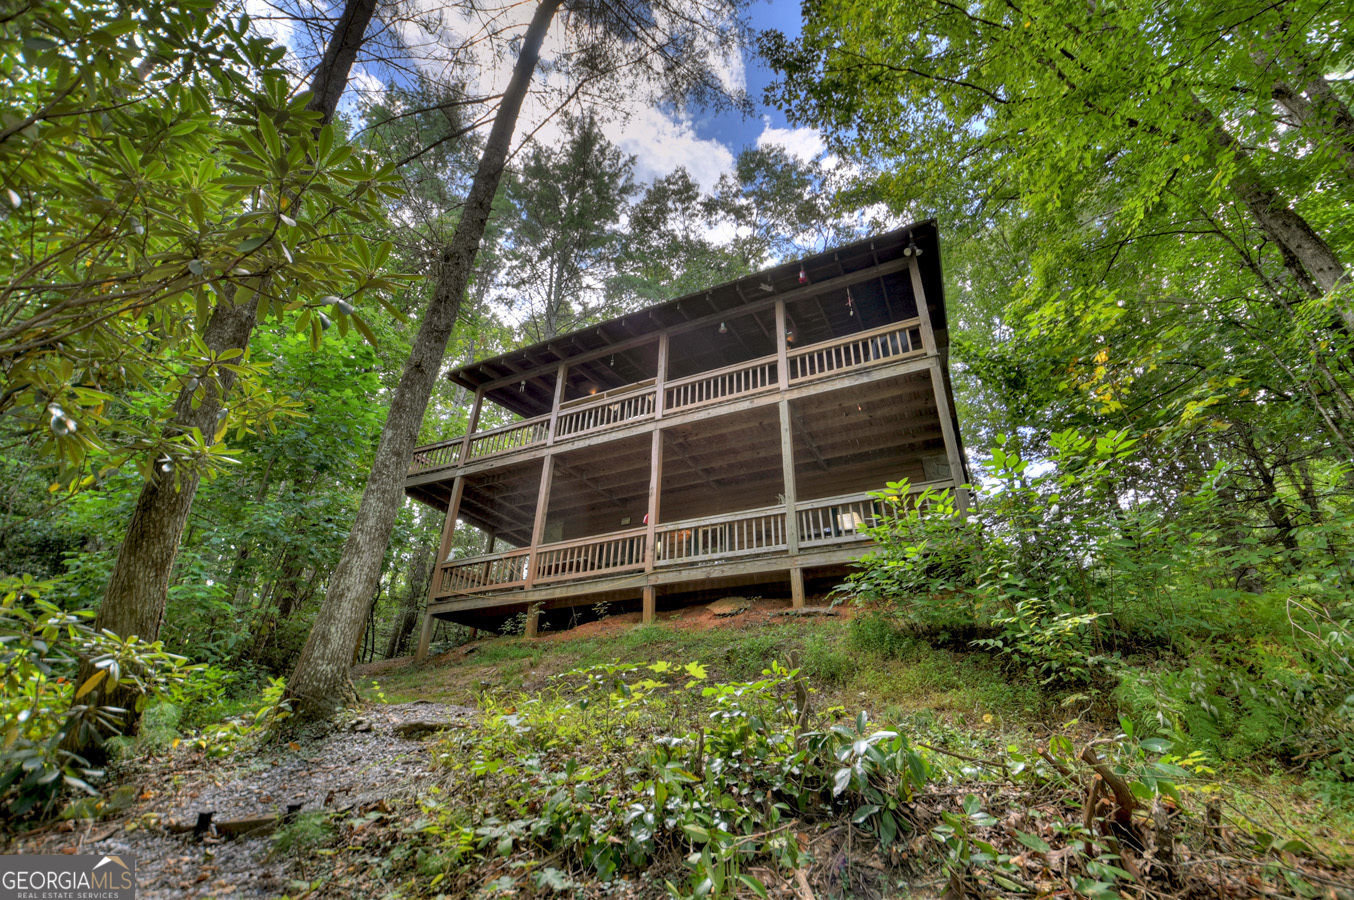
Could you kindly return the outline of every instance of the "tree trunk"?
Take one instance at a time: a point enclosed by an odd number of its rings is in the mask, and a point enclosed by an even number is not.
[[[339,705],[356,699],[347,671],[353,650],[360,636],[401,500],[404,477],[466,288],[503,171],[517,119],[538,60],[541,44],[562,0],[541,0],[527,31],[508,87],[504,94],[454,235],[441,252],[435,289],[395,391],[359,510],[314,626],[286,690],[301,718],[326,715]]]
[[[120,636],[136,635],[147,640],[157,640],[164,613],[172,568],[200,478],[197,467],[180,466],[178,474],[162,472],[157,464],[151,479],[142,487],[94,624]],[[335,49],[336,43],[345,48],[362,38],[374,9],[374,0],[351,0],[331,41],[313,82],[316,86],[345,85],[357,50]],[[231,349],[246,350],[256,322],[256,309],[261,289],[243,304],[236,305],[231,296],[222,296],[213,310],[203,334],[204,344],[217,355]],[[171,433],[195,427],[205,436],[215,434],[217,415],[234,381],[234,373],[223,367],[211,378],[204,378],[206,398],[197,409],[192,408],[192,391],[182,389],[177,399]],[[128,709],[123,722],[124,733],[134,733],[140,719],[129,688],[107,691],[101,686],[82,699],[88,710],[105,704]],[[80,716],[65,735],[63,747],[77,753],[99,741],[91,716]],[[339,95],[327,86],[323,93],[317,90],[306,108],[320,112],[325,122],[332,121]],[[87,661],[81,664],[78,684],[84,682],[94,671]]]
[[[1199,119],[1212,128],[1213,141],[1218,148],[1232,153],[1236,163],[1236,171],[1228,185],[1266,235],[1280,248],[1281,252],[1297,261],[1316,285],[1324,292],[1330,292],[1348,280],[1345,267],[1332,249],[1301,215],[1291,208],[1257,173],[1245,149],[1210,111],[1195,101]],[[1345,327],[1354,332],[1354,311],[1347,304],[1339,311]]]
[[[394,658],[401,654],[418,620],[418,613],[427,592],[432,570],[432,558],[436,549],[432,546],[423,545],[411,566],[407,580],[407,591],[398,616],[389,636],[384,655],[386,659]]]
[[[157,640],[163,618],[173,564],[200,479],[197,467],[183,462],[170,463],[178,469],[165,472],[157,461],[150,479],[143,485],[94,622],[95,630],[106,630],[123,637],[136,636],[149,641]],[[207,438],[217,431],[217,414],[234,381],[234,373],[222,366],[212,377],[202,377],[206,397],[195,409],[192,402],[194,391],[184,387],[175,403],[173,423],[166,432],[179,433],[195,428]],[[225,297],[218,302],[203,333],[204,344],[217,354],[246,345],[256,319],[257,292],[245,303],[237,305]],[[82,699],[86,707],[113,706],[127,709],[121,725],[124,733],[134,732],[139,720],[135,688],[120,686],[106,691],[102,685]],[[92,717],[82,715],[65,736],[64,747],[75,752],[100,741]],[[96,670],[87,660],[81,663],[77,684],[83,684]]]

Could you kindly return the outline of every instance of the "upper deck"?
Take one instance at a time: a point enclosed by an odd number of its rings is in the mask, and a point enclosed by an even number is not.
[[[796,262],[452,371],[449,378],[477,395],[469,433],[416,449],[405,486],[412,496],[440,505],[446,490],[438,482],[528,460],[558,449],[584,447],[651,429],[656,419],[673,424],[853,382],[876,380],[920,368],[926,357],[943,356],[948,345],[935,223],[929,221]],[[518,420],[482,431],[475,427],[485,401],[512,413]]]

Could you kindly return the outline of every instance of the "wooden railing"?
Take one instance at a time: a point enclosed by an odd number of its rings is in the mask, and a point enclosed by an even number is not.
[[[796,504],[799,543],[801,547],[827,544],[866,538],[862,528],[876,524],[881,511],[881,503],[866,493],[856,494],[805,502]]]
[[[569,410],[561,409],[557,424],[556,441],[601,429],[653,417],[656,391],[650,388],[642,392],[602,398],[597,401]]]
[[[913,319],[791,351],[787,357],[789,382],[794,383],[836,373],[843,370],[869,365],[880,361],[924,353],[921,336],[919,319]]]
[[[655,567],[697,566],[728,558],[783,554],[788,548],[785,506],[775,506],[660,524],[655,529]],[[622,573],[643,571],[646,566],[646,531],[645,527],[542,545],[537,549],[532,585],[581,580]],[[869,540],[864,527],[876,524],[885,512],[883,503],[866,493],[857,493],[797,503],[795,513],[800,548],[808,550]],[[480,592],[525,588],[530,548],[518,548],[505,553],[451,561],[439,567],[437,597],[449,599]],[[911,484],[910,493],[917,494],[929,487],[951,487],[951,480]]]
[[[440,468],[458,464],[463,442],[463,437],[418,448],[414,452],[410,467],[410,474],[436,468]]]
[[[833,375],[843,371],[924,354],[919,319],[913,319],[788,352],[787,356],[788,382],[793,384]],[[670,381],[664,387],[664,411],[689,410],[775,390],[778,378],[777,357],[770,356]],[[657,394],[652,382],[644,382],[560,407],[554,440],[558,442],[654,417]],[[550,416],[542,416],[472,435],[467,462],[543,444],[550,438]],[[459,464],[460,438],[416,449],[410,469],[410,474]]]
[[[520,449],[545,442],[549,433],[549,416],[540,416],[473,435],[470,444],[468,460],[474,460],[496,454]]]
[[[640,528],[604,535],[554,543],[542,546],[538,549],[535,570],[535,583],[564,580],[576,580],[630,570],[643,569],[645,565],[645,545],[648,529]]]
[[[774,389],[777,385],[777,358],[768,357],[686,377],[669,382],[665,389],[665,410],[685,409]]]
[[[784,506],[766,508],[664,524],[657,527],[655,565],[667,565],[763,553],[787,548]]]
[[[439,566],[437,596],[453,595],[520,586],[525,584],[527,567],[530,552],[529,548],[519,548],[505,553],[487,555],[461,560],[454,560]]]

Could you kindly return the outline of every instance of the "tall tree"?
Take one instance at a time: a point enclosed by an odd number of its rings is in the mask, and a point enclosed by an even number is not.
[[[563,0],[541,0],[520,43],[511,77],[504,92],[455,233],[439,254],[435,288],[394,395],[360,509],[315,625],[288,684],[288,692],[302,716],[323,715],[355,696],[347,672],[380,576],[381,564],[401,500],[403,480],[445,350],[472,275],[472,269],[502,175],[521,108],[535,71],[544,37]],[[725,95],[723,85],[710,66],[741,34],[736,0],[682,3],[659,0],[637,3],[598,1],[569,5],[565,35],[577,38],[578,51],[570,62],[577,82],[571,93],[626,73],[632,86],[648,80],[667,99],[713,99]]]
[[[525,316],[523,331],[530,342],[544,341],[603,317],[616,306],[616,283],[621,244],[621,222],[636,186],[633,180],[634,158],[625,155],[603,135],[595,116],[566,114],[563,142],[554,148],[533,142],[520,168],[508,182],[504,286],[509,292],[506,303]]]

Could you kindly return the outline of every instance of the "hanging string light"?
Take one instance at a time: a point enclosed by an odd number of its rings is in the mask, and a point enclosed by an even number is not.
[[[854,317],[856,312],[853,295],[852,295],[850,287],[848,285],[846,292],[847,296],[846,305],[848,309],[848,315]]]
[[[519,384],[519,393],[525,393],[525,387],[526,383],[524,379]]]

